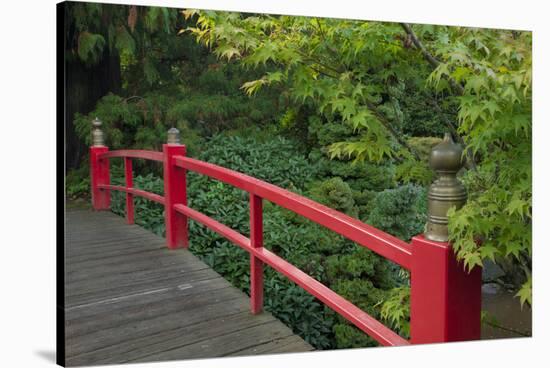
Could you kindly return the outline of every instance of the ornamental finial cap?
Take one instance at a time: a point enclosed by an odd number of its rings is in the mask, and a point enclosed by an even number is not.
[[[102,129],[101,131],[102,122],[96,117],[92,122],[93,129],[92,132],[92,145],[95,146],[104,146],[104,137]]]
[[[464,164],[462,153],[463,151],[461,145],[457,144],[454,142],[450,133],[445,133],[443,140],[432,149],[429,160],[430,166],[433,170],[439,173],[456,173],[461,169]]]
[[[167,133],[167,143],[170,144],[180,144],[180,133],[178,129],[174,127],[173,127],[169,129]]]
[[[447,212],[452,207],[459,209],[465,204],[467,197],[466,191],[464,185],[457,178],[457,174],[464,164],[464,160],[462,154],[462,147],[458,144],[454,143],[450,134],[446,133],[442,142],[432,149],[429,160],[431,168],[438,173],[438,178],[431,184],[428,194],[428,221],[425,234],[426,238],[433,241],[448,242],[448,219]]]
[[[102,124],[102,123],[98,118],[97,116],[92,122],[93,127],[96,128],[100,128]]]

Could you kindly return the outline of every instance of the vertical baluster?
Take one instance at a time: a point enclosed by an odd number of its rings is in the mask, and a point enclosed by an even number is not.
[[[133,194],[126,192],[126,219],[128,224],[134,224],[134,205]],[[132,162],[131,158],[125,156],[124,160],[125,170],[125,182],[127,188],[133,188],[133,181]]]
[[[166,240],[167,246],[171,249],[182,247],[188,248],[188,218],[174,210],[174,204],[180,204],[187,205],[186,178],[186,170],[182,168],[175,166],[173,162],[173,157],[178,155],[185,156],[186,152],[186,147],[180,144],[179,135],[179,131],[175,128],[171,128],[168,132],[168,136],[167,143],[163,145],[164,161],[164,186],[165,208]]]
[[[453,142],[450,135],[446,134],[443,142],[433,149],[430,158],[430,165],[438,174],[438,178],[431,186],[428,195],[428,222],[425,234],[412,238],[413,256],[411,275],[411,342],[415,344],[480,339],[481,289],[481,268],[477,266],[469,272],[465,271],[463,262],[458,262],[448,237],[448,224],[447,211],[453,206],[460,208],[466,201],[466,191],[456,176],[463,164],[461,147]]]
[[[93,127],[92,134],[92,145],[90,148],[90,167],[91,189],[92,205],[95,210],[108,210],[110,206],[110,191],[106,189],[101,189],[97,186],[101,184],[106,185],[110,184],[109,163],[109,159],[100,159],[99,155],[109,150],[109,148],[104,145],[103,133],[101,130],[102,123],[96,118],[92,123]]]
[[[256,315],[262,311],[263,303],[263,262],[251,253],[250,256],[250,282],[251,312]],[[251,244],[253,248],[263,248],[263,225],[262,202],[262,198],[251,193],[250,196],[250,234]]]

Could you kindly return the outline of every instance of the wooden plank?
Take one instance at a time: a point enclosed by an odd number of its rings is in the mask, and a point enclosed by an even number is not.
[[[105,240],[111,240],[117,238],[123,239],[135,237],[134,238],[141,236],[146,239],[154,240],[159,238],[158,236],[143,229],[134,229],[132,225],[125,225],[129,231],[119,231],[125,229],[119,229],[115,231],[109,228],[100,229],[96,229],[87,233],[65,233],[65,238],[76,244],[83,242],[98,243]]]
[[[133,242],[124,242],[123,246],[117,246],[116,248],[110,247],[99,249],[83,249],[77,250],[71,249],[66,252],[66,262],[72,264],[82,260],[93,260],[115,256],[119,254],[139,252],[151,249],[161,249],[166,248],[164,244],[159,242],[158,244],[143,244],[143,240],[140,239]]]
[[[113,213],[108,212],[97,215],[98,217],[94,218],[89,215],[85,215],[75,221],[66,221],[66,226],[65,231],[68,233],[75,233],[77,230],[85,232],[91,232],[95,229],[100,229],[103,227],[111,229],[117,232],[116,227],[119,223],[120,219],[119,216]],[[120,230],[128,229],[139,230],[143,230],[143,228],[135,224],[128,224],[125,222],[122,223],[126,226],[121,226]]]
[[[250,347],[237,351],[231,353],[225,356],[242,356],[262,354],[270,354],[277,353],[311,351],[315,349],[298,336],[292,335],[279,339],[273,340],[263,344]]]
[[[144,260],[149,260],[150,262],[152,258],[158,259],[171,258],[176,258],[173,252],[169,252],[164,248],[157,248],[149,249],[143,248],[136,252],[130,252],[130,251],[118,253],[106,258],[92,259],[81,259],[78,261],[73,261],[67,266],[69,273],[74,269],[96,268],[99,264],[103,267],[109,267],[118,265],[122,263],[137,263]],[[180,261],[185,258],[177,257]]]
[[[79,273],[78,270],[74,270],[71,274],[66,274],[66,282],[70,283],[77,282],[91,278],[99,277],[105,275],[117,275],[130,274],[134,272],[141,271],[152,270],[162,268],[168,268],[174,266],[180,265],[182,264],[181,260],[173,259],[165,259],[164,261],[160,260],[156,260],[153,262],[149,262],[143,261],[133,265],[125,263],[120,265],[118,270],[114,267],[102,269],[99,267],[95,268],[90,268]]]
[[[85,335],[75,335],[71,337],[67,334],[66,341],[66,353],[69,357],[113,345],[125,340],[141,336],[151,335],[162,331],[203,321],[221,314],[226,315],[246,311],[249,304],[238,295],[233,299],[216,300],[211,293],[205,293],[185,303],[182,299],[180,303],[170,305],[170,311],[163,314],[154,315],[149,311],[149,318],[143,319],[148,312],[141,313],[140,317],[126,320],[125,316],[120,316],[114,327],[100,329],[92,324]],[[67,332],[73,331],[67,326]],[[78,330],[80,333],[85,330]]]
[[[218,274],[211,270],[203,263],[194,262],[186,265],[179,264],[169,267],[149,269],[141,271],[131,272],[125,274],[115,273],[109,273],[90,279],[82,279],[77,281],[69,280],[65,286],[66,297],[70,297],[80,295],[92,293],[96,290],[106,290],[133,285],[137,285],[143,282],[150,282],[162,279],[170,279],[176,277],[180,277],[185,278],[189,275],[201,270],[206,270],[203,272],[209,272],[217,278]]]
[[[174,265],[162,267],[154,267],[132,270],[128,272],[117,272],[116,269],[107,270],[94,277],[68,277],[66,280],[66,288],[80,288],[82,292],[69,294],[67,295],[77,295],[92,291],[88,287],[93,288],[93,285],[109,283],[111,284],[110,288],[127,285],[139,280],[147,280],[149,276],[151,281],[160,278],[164,276],[173,277],[178,275],[182,276],[188,273],[208,268],[205,264],[196,262],[188,262],[176,262]]]
[[[71,247],[66,249],[65,252],[69,257],[69,258],[80,255],[92,255],[100,253],[119,251],[123,251],[127,249],[145,249],[149,248],[160,249],[165,248],[165,243],[157,239],[153,240],[143,239],[142,236],[134,239],[130,239],[106,241],[97,245],[91,244]]]
[[[145,239],[149,239],[154,240],[159,238],[152,233],[148,232],[143,229],[137,229],[130,225],[123,225],[119,227],[127,227],[125,228],[115,230],[108,228],[103,229],[101,228],[96,229],[87,233],[83,233],[65,234],[66,238],[75,244],[84,243],[99,243],[106,240],[124,239],[142,237]]]
[[[124,246],[128,242],[142,241],[144,245],[149,243],[158,244],[164,244],[162,238],[154,237],[149,237],[152,235],[145,236],[141,234],[134,235],[127,235],[123,237],[112,236],[108,238],[101,239],[101,238],[90,240],[76,239],[78,240],[65,239],[66,243],[71,243],[71,249],[78,250],[88,250],[92,248],[96,249],[107,248],[115,248],[120,246]]]
[[[203,268],[196,271],[192,271],[185,274],[176,274],[172,275],[168,274],[162,277],[159,277],[154,280],[147,280],[139,282],[131,283],[127,285],[118,285],[107,282],[98,283],[92,290],[82,290],[78,295],[68,296],[66,299],[66,304],[68,308],[72,308],[77,305],[93,303],[98,300],[117,298],[127,295],[139,293],[143,293],[149,290],[169,288],[169,287],[192,283],[196,281],[204,280],[221,277],[209,268]],[[78,291],[73,292],[78,293]]]
[[[92,224],[96,224],[100,222],[107,224],[114,223],[116,219],[115,214],[110,211],[79,211],[69,210],[65,219],[65,224],[72,224],[84,228],[88,227]],[[113,215],[113,217],[106,217],[106,213],[108,216]]]
[[[139,298],[134,297],[120,298],[111,302],[105,303],[97,303],[94,305],[77,308],[73,308],[66,316],[66,321],[76,321],[82,318],[92,316],[96,316],[103,313],[111,313],[126,307],[146,304],[155,301],[161,304],[166,299],[172,298],[176,292],[181,296],[190,296],[205,292],[205,289],[212,293],[216,293],[220,289],[228,287],[226,280],[220,277],[213,279],[208,279],[195,281],[192,288],[181,288],[158,293],[151,293],[139,296]]]
[[[138,358],[129,360],[129,362],[145,362],[195,358],[204,358],[218,356],[226,356],[249,347],[260,345],[274,340],[284,338],[292,335],[292,331],[278,321],[273,320],[264,324],[258,325],[224,334],[213,337],[208,337],[200,341],[173,349],[168,350]]]
[[[151,269],[185,263],[187,262],[185,259],[177,257],[171,256],[169,254],[163,255],[159,254],[154,257],[149,258],[143,258],[139,260],[135,260],[131,263],[125,260],[120,260],[117,262],[103,262],[90,262],[89,264],[77,266],[70,265],[66,265],[68,279],[77,280],[79,279],[93,277],[110,272],[120,273]]]
[[[180,285],[172,285],[166,288],[154,289],[141,293],[130,294],[128,299],[139,300],[140,297],[154,294],[159,295],[166,295],[162,302],[155,300],[143,304],[137,303],[91,316],[68,320],[66,326],[66,334],[68,338],[85,335],[128,324],[146,323],[150,319],[200,307],[206,304],[228,301],[242,297],[239,291],[230,287],[222,287],[214,292],[204,289],[195,294],[183,293],[186,288],[193,288],[193,284],[182,284]],[[82,306],[90,309],[107,304],[114,299],[105,299],[90,303]],[[75,311],[79,309],[68,309],[68,313]],[[173,321],[174,327],[177,325],[177,321]],[[113,300],[115,304],[120,299]],[[202,286],[208,285],[204,282]],[[210,318],[215,317],[213,314]]]
[[[172,349],[199,341],[203,341],[211,336],[216,336],[227,332],[231,332],[266,323],[273,320],[272,316],[268,314],[262,314],[250,319],[250,314],[247,310],[233,314],[227,315],[219,315],[209,320],[173,329],[163,331],[156,334],[129,339],[124,340],[119,343],[76,356],[66,361],[70,365],[83,365],[92,362],[96,364],[118,364],[142,357]]]
[[[105,232],[116,234],[123,234],[126,232],[123,230],[129,230],[129,233],[135,233],[137,225],[135,226],[130,225],[126,225],[126,229],[121,228],[120,224],[115,222],[111,223],[102,223],[98,222],[98,223],[89,224],[88,226],[84,227],[77,226],[72,224],[67,224],[66,226],[64,235],[68,238],[77,238],[80,236],[87,237],[91,237],[94,235],[100,235]]]
[[[117,215],[111,213],[107,213],[108,216],[114,216],[112,217],[106,217],[105,213],[101,213],[103,214],[98,214],[95,218],[90,214],[86,214],[75,220],[71,215],[71,220],[66,221],[66,225],[65,230],[68,233],[75,233],[76,230],[85,232],[88,231],[88,232],[98,228],[101,226],[114,230],[118,223]],[[126,224],[125,222],[126,228],[136,229],[141,228],[134,224]]]
[[[125,224],[125,220],[109,212],[69,211],[65,220],[71,230],[65,235],[66,273],[66,365],[79,365],[209,357],[263,353],[275,351],[307,351],[312,347],[268,313],[253,315],[249,312],[249,298],[185,249],[168,250],[163,239],[137,226]]]

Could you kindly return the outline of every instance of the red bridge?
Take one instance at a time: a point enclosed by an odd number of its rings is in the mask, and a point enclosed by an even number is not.
[[[380,343],[391,346],[480,339],[481,273],[479,268],[466,273],[462,264],[456,261],[451,245],[447,242],[428,241],[423,235],[416,236],[408,243],[360,221],[304,197],[257,179],[229,169],[187,157],[185,145],[179,144],[177,133],[171,129],[169,133],[169,143],[163,145],[163,152],[139,150],[125,150],[109,151],[99,138],[90,149],[92,203],[95,210],[110,210],[110,191],[126,192],[126,220],[129,225],[134,223],[134,196],[140,196],[165,206],[166,245],[169,249],[188,248],[188,219],[196,221],[223,236],[250,254],[250,314],[261,315],[263,300],[263,268],[267,265],[288,278]],[[341,296],[263,246],[262,205],[264,199],[317,223],[371,250],[397,264],[410,272],[411,286],[411,340],[405,339]],[[250,233],[248,237],[189,207],[187,202],[186,171],[192,171],[231,185],[249,193],[250,213]],[[133,187],[132,159],[152,160],[162,163],[164,175],[164,196],[151,193]],[[125,166],[125,186],[110,185],[109,163],[110,158],[123,158]],[[95,134],[102,134],[96,129]]]

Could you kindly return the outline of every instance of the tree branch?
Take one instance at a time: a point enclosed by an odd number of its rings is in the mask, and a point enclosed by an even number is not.
[[[320,23],[319,18],[315,18],[321,37],[325,43],[325,45],[335,56],[339,55],[338,50],[333,47],[326,41],[326,34],[322,28],[322,27]]]
[[[420,50],[425,59],[435,68],[439,66],[441,62],[434,57],[425,47],[416,35],[408,23],[400,23],[402,27],[411,39],[416,48]],[[465,143],[463,139],[458,133],[454,126],[447,118],[441,109],[437,101],[432,101],[433,106],[436,108],[444,120],[448,128],[456,139],[465,147]],[[477,171],[477,169],[473,155],[471,150],[467,150],[466,155],[468,160],[466,164],[467,168]],[[454,81],[452,78],[446,78],[457,95],[464,95],[464,90],[462,86]]]
[[[416,35],[408,23],[400,23],[400,24],[407,34],[411,39],[416,48],[420,51],[426,60],[435,68],[439,66],[441,62],[434,57],[425,47]],[[462,86],[454,81],[453,79],[447,78],[451,86],[457,94],[462,95],[464,94],[464,90]]]
[[[320,74],[336,80],[340,79],[336,76],[314,67],[314,66],[304,63],[301,64],[307,67]]]
[[[435,108],[439,113],[445,122],[448,128],[455,139],[464,147],[466,147],[465,143],[463,139],[459,134],[455,126],[449,121],[439,105],[439,103],[436,98],[435,100],[429,100]],[[475,171],[477,171],[477,167],[471,150],[467,149],[466,152],[467,159],[466,163],[466,167]]]
[[[417,151],[406,142],[391,125],[391,124],[387,119],[377,108],[372,102],[366,101],[366,104],[368,108],[378,119],[381,123],[390,133],[397,141],[400,144],[408,150],[414,156],[416,160],[421,161]]]
[[[122,101],[126,103],[133,99],[137,99],[144,100],[144,98],[140,96],[135,95],[133,96],[128,97]]]
[[[334,71],[335,72],[339,74],[341,74],[345,72],[345,70],[340,70],[333,67],[325,64],[320,60],[316,60],[310,56],[302,52],[301,50],[295,49],[296,53],[303,57],[305,61],[308,61],[319,65],[328,70]]]
[[[384,127],[396,141],[408,150],[415,158],[415,159],[420,160],[420,158],[417,151],[406,142],[391,125],[391,124],[383,114],[377,109],[376,105],[368,101],[366,101],[367,108],[377,117],[380,122]],[[328,77],[338,80],[338,77],[333,75],[328,74],[320,70],[318,70],[311,65],[303,64],[307,66],[313,70]]]

